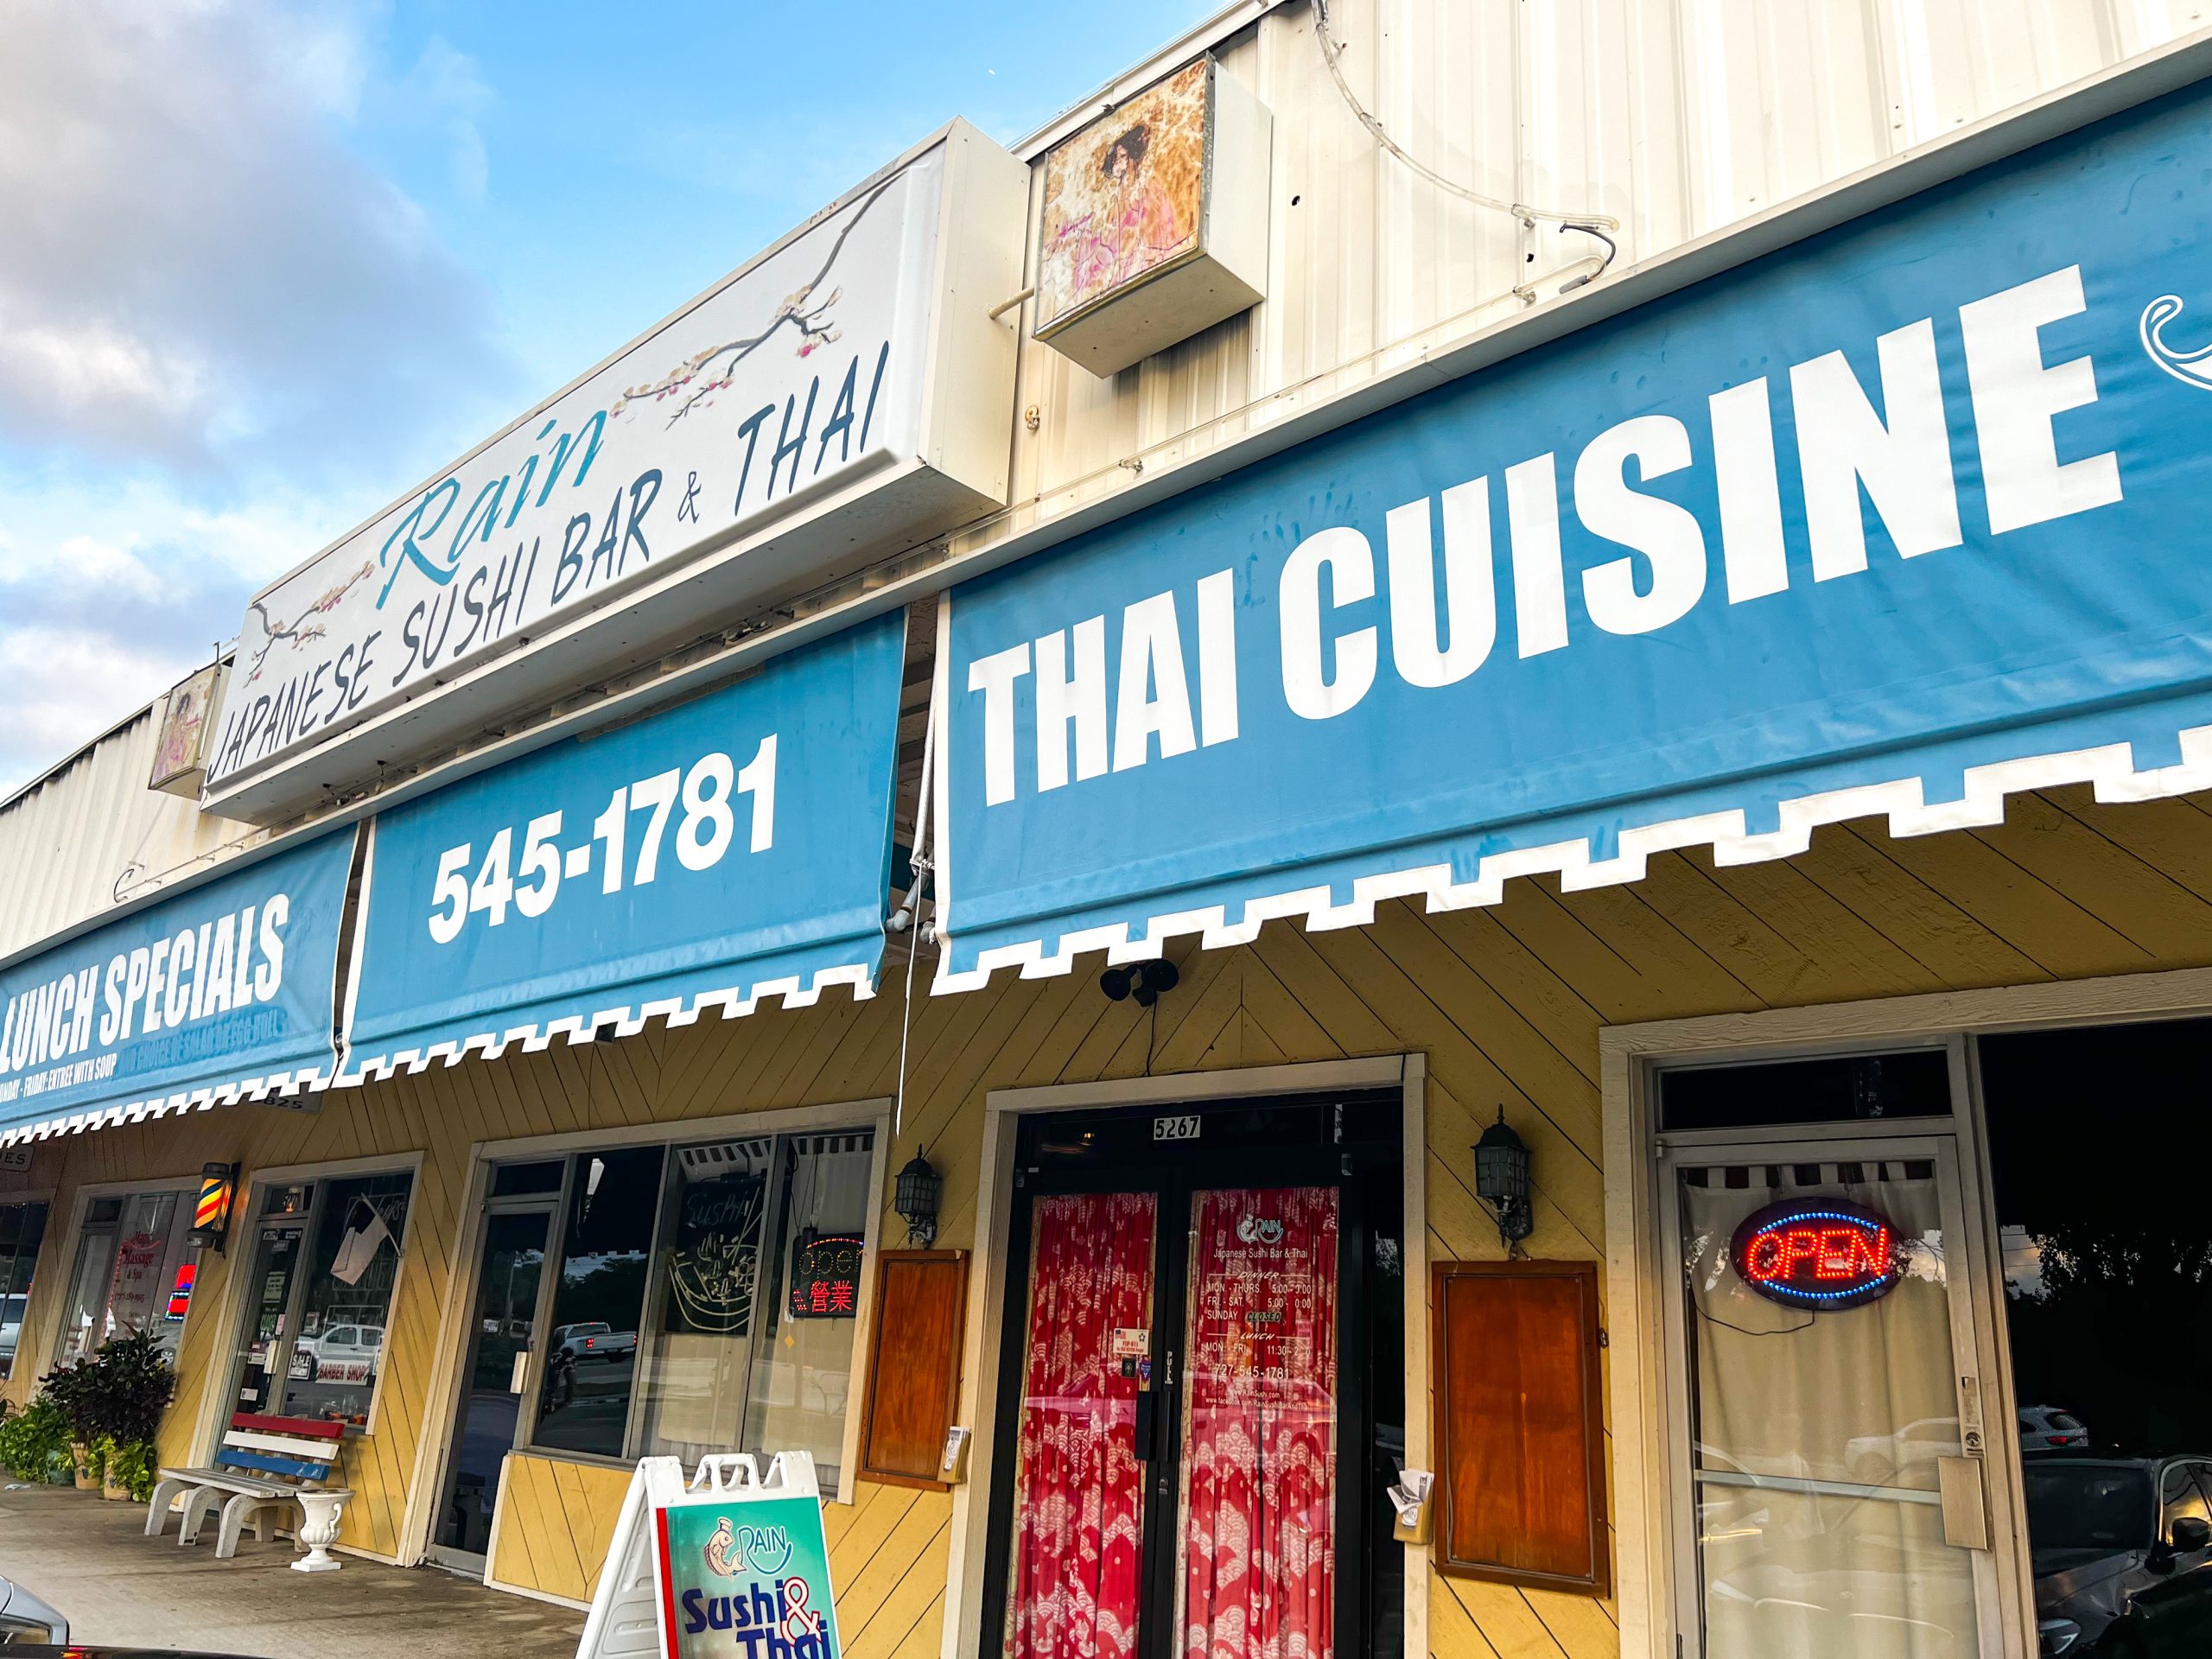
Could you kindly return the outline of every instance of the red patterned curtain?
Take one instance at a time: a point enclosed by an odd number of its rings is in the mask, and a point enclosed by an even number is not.
[[[1186,1400],[1182,1631],[1183,1659],[1329,1659],[1332,1650],[1333,1612],[1338,1196],[1333,1188],[1203,1191],[1193,1198]]]
[[[1033,1237],[1027,1351],[1019,1435],[1014,1553],[1004,1651],[1009,1659],[1126,1659],[1136,1644],[1142,1516],[1141,1467],[1134,1456],[1136,1379],[1124,1376],[1112,1349],[1114,1332],[1149,1329],[1157,1200],[1151,1193],[1069,1194],[1037,1199]]]

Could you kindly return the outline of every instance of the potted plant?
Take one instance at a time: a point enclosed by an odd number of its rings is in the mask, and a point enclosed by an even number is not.
[[[57,1465],[66,1471],[74,1468],[70,1447],[71,1428],[67,1419],[53,1400],[42,1393],[22,1409],[0,1414],[0,1467],[20,1480],[44,1484],[55,1480]]]
[[[99,1380],[92,1360],[80,1360],[48,1373],[41,1379],[41,1396],[52,1403],[66,1422],[75,1485],[80,1492],[96,1490],[100,1472],[94,1460],[93,1445],[101,1436],[96,1399]]]
[[[103,1434],[95,1443],[92,1449],[99,1466],[101,1495],[106,1501],[123,1501],[130,1496],[128,1484],[120,1483],[122,1450],[111,1436]]]
[[[112,1500],[150,1497],[156,1435],[163,1414],[174,1395],[177,1379],[158,1338],[149,1332],[114,1338],[101,1345],[92,1361],[92,1422],[105,1441],[100,1447],[104,1493]]]
[[[117,1338],[103,1344],[92,1356],[57,1370],[41,1379],[41,1390],[67,1421],[78,1490],[104,1489],[117,1500],[134,1495],[134,1487],[144,1485],[143,1496],[150,1496],[155,1435],[162,1414],[174,1395],[176,1378],[157,1338],[149,1332]]]
[[[151,1498],[157,1470],[157,1452],[153,1441],[147,1440],[118,1446],[111,1440],[103,1467],[103,1494],[110,1499],[146,1502]]]

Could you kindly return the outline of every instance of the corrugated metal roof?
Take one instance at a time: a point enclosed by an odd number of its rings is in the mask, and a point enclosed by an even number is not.
[[[148,789],[163,702],[156,702],[27,786],[0,809],[0,959],[132,897],[163,879],[178,877],[267,838],[249,826],[206,817],[188,800]]]
[[[1352,90],[1399,144],[1443,175],[1501,200],[1602,213],[1620,221],[1618,268],[1646,259],[2203,28],[2212,7],[2183,0],[1827,0],[1810,7],[1733,0],[1330,0],[1329,18]],[[1141,452],[1224,428],[1232,432],[1265,415],[1237,411],[1309,378],[1367,364],[1373,373],[1485,327],[1522,306],[1514,289],[1597,251],[1591,238],[1478,207],[1421,180],[1376,144],[1330,79],[1316,36],[1313,6],[1278,6],[1213,48],[1227,72],[1253,89],[1276,119],[1269,297],[1250,312],[1103,381],[1033,340],[1025,342],[1017,402],[1039,417],[1015,429],[1017,496],[1090,500],[1127,489]]]

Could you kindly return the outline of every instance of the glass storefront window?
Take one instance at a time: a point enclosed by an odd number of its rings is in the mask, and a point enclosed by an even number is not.
[[[1802,1125],[1950,1116],[1948,1052],[1937,1048],[1883,1054],[1694,1066],[1667,1071],[1660,1078],[1660,1116],[1665,1132],[1776,1125]]]
[[[242,1410],[336,1421],[358,1429],[368,1423],[382,1362],[414,1178],[403,1170],[263,1188],[251,1233],[235,1363],[237,1406]]]
[[[771,1136],[678,1147],[673,1162],[664,1244],[659,1253],[664,1282],[647,1410],[647,1452],[680,1456],[689,1463],[733,1445],[744,1419],[756,1334],[764,1322],[761,1251],[775,1142]]]
[[[696,1459],[712,1452],[805,1450],[812,1453],[825,1489],[836,1485],[848,1402],[874,1154],[872,1131],[729,1140],[677,1148],[672,1166],[643,1451]]]
[[[44,1202],[0,1204],[0,1381],[11,1375],[47,1222],[48,1206]]]
[[[656,1146],[579,1154],[575,1160],[541,1376],[537,1416],[531,1438],[540,1447],[620,1458],[626,1442],[665,1148]]]
[[[282,1414],[318,1417],[365,1426],[381,1363],[413,1178],[407,1172],[334,1179],[324,1184],[300,1306],[298,1330],[282,1395]]]
[[[811,1452],[826,1490],[835,1490],[838,1477],[855,1346],[874,1150],[873,1133],[784,1136],[779,1142],[774,1206],[767,1230],[766,1284],[774,1294],[765,1299],[760,1339],[755,1349],[741,1450]]]
[[[2212,1599],[2212,1223],[2202,1199],[2212,1157],[2212,1123],[2197,1107],[2212,1055],[2212,1020],[1985,1036],[1979,1046],[2031,1563],[2045,1650],[2153,1655],[2204,1651]]]
[[[56,1351],[59,1364],[79,1360],[111,1338],[146,1331],[156,1332],[172,1358],[181,1339],[182,1321],[168,1318],[175,1267],[184,1260],[193,1193],[184,1188],[92,1199],[87,1205],[72,1275],[70,1297]]]
[[[698,1144],[589,1152],[572,1156],[530,1445],[613,1458],[670,1453],[692,1462],[714,1452],[809,1450],[827,1489],[836,1485],[850,1389],[874,1154],[870,1129],[739,1137]],[[499,1171],[493,1179],[495,1196],[541,1189]]]

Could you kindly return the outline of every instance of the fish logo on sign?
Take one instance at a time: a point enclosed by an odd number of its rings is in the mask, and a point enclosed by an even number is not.
[[[792,1557],[793,1546],[786,1529],[780,1526],[734,1528],[728,1516],[721,1516],[703,1549],[704,1560],[710,1571],[721,1577],[735,1577],[744,1567],[772,1577],[782,1572]]]
[[[2192,349],[2177,349],[2167,345],[2163,335],[2167,324],[2180,315],[2185,307],[2180,296],[2168,294],[2153,300],[2142,315],[2139,331],[2145,351],[2161,369],[2177,379],[2202,390],[2212,390],[2212,342]]]
[[[1271,1245],[1280,1243],[1283,1236],[1284,1229],[1281,1220],[1247,1215],[1237,1223],[1236,1234],[1240,1241],[1247,1244],[1257,1243]]]

